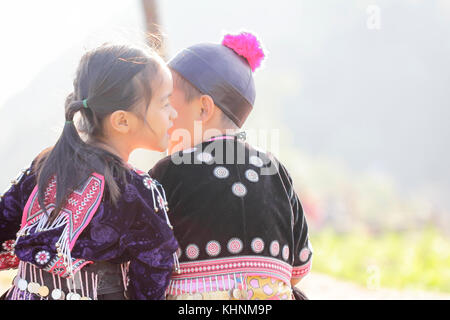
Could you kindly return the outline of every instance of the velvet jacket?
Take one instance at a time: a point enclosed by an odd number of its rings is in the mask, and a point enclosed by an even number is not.
[[[130,169],[125,185],[119,182],[121,196],[115,206],[103,198],[97,208],[91,220],[79,236],[71,252],[72,258],[90,261],[106,261],[116,264],[129,263],[128,277],[129,281],[127,292],[130,299],[164,299],[164,293],[168,285],[173,265],[173,254],[179,246],[161,211],[155,212],[155,205],[149,185],[150,179],[147,174]],[[14,267],[17,258],[45,270],[47,264],[57,255],[55,245],[62,232],[63,227],[46,231],[36,232],[20,237],[15,246],[14,253],[5,251],[12,249],[6,244],[12,244],[21,225],[22,214],[25,206],[36,184],[36,177],[30,168],[23,173],[2,196],[0,202],[0,243],[3,243],[2,262],[3,267]],[[48,261],[36,261],[38,252],[49,252]]]
[[[159,161],[148,173],[164,185],[170,209],[171,222],[180,247],[178,251],[181,273],[174,273],[169,288],[171,294],[189,292],[231,289],[239,284],[241,278],[250,275],[268,276],[281,280],[290,285],[291,279],[303,277],[310,269],[313,250],[309,244],[307,223],[298,197],[293,187],[292,180],[284,166],[272,154],[259,151],[233,136],[221,136],[202,143],[193,148],[178,152]]]

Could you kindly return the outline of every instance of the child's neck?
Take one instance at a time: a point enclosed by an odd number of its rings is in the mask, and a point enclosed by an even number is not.
[[[98,147],[107,151],[119,157],[126,163],[128,162],[129,157],[130,153],[131,153],[126,146],[121,146],[121,144],[119,143],[110,142],[106,143],[105,141],[97,140],[93,141],[88,141],[88,143],[94,146]]]

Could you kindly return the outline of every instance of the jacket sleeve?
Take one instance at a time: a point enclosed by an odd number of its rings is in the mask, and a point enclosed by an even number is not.
[[[124,235],[120,238],[120,246],[123,247],[130,261],[128,275],[129,281],[127,294],[131,299],[142,300],[158,300],[165,299],[165,292],[168,286],[173,269],[174,259],[174,254],[178,248],[178,244],[171,229],[168,225],[162,209],[155,210],[152,193],[147,186],[151,183],[147,175],[146,181],[139,186],[137,196],[140,200],[141,205],[132,224]],[[158,197],[156,193],[155,198],[157,202]]]
[[[23,169],[20,173],[14,180],[12,180],[10,188],[5,193],[0,196],[0,266],[0,270],[3,270],[17,267],[19,260],[14,254],[14,243],[16,238],[16,234],[20,228],[22,214],[25,203],[30,192],[28,184],[29,181],[34,181],[34,177],[30,177],[30,169]]]
[[[286,189],[288,193],[292,209],[292,223],[293,241],[294,245],[293,250],[293,262],[292,279],[301,279],[309,272],[311,268],[313,251],[309,239],[308,230],[308,226],[302,206],[298,196],[294,188],[292,179],[284,166],[280,164],[280,173],[285,183]]]

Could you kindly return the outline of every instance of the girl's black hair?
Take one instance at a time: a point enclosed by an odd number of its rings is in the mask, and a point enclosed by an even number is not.
[[[110,45],[106,44],[85,54],[81,59],[74,81],[74,90],[67,98],[65,104],[65,115],[66,121],[61,135],[53,148],[40,155],[37,160],[35,170],[37,175],[38,195],[38,201],[41,208],[46,211],[44,203],[46,189],[51,179],[56,175],[56,208],[50,215],[50,221],[56,217],[64,204],[68,195],[79,187],[94,172],[101,174],[105,177],[105,195],[115,204],[120,194],[118,185],[114,178],[118,178],[121,183],[126,181],[128,168],[119,157],[103,149],[90,144],[89,141],[98,141],[102,136],[102,124],[105,117],[118,110],[138,112],[135,107],[138,101],[145,98],[145,105],[147,109],[152,97],[152,84],[159,75],[160,60],[154,52],[123,45]],[[80,131],[88,136],[86,142],[82,140],[73,121],[74,116],[78,111],[81,115]]]

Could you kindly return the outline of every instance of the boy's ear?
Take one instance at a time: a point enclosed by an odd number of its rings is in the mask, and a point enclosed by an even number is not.
[[[208,95],[202,95],[200,98],[200,120],[204,122],[208,122],[213,116],[215,111],[215,105],[213,99]]]
[[[110,115],[109,121],[113,129],[121,133],[128,133],[130,130],[130,119],[127,111],[119,110],[114,112]]]

